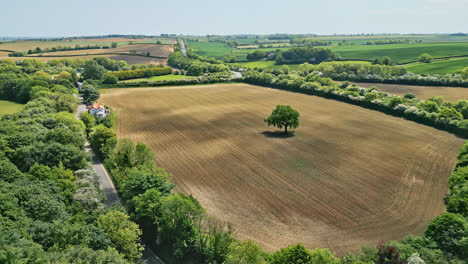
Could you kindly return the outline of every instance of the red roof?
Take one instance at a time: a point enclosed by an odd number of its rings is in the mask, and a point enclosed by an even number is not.
[[[91,104],[88,108],[88,110],[93,109],[91,108],[98,109],[105,109],[105,108],[104,104],[100,103],[95,103]]]

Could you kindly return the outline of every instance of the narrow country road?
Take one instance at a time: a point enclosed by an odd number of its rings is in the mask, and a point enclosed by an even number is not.
[[[116,189],[107,171],[104,166],[95,153],[92,149],[87,140],[85,143],[85,149],[87,153],[90,153],[91,157],[91,165],[93,169],[98,176],[100,180],[100,189],[106,199],[105,204],[107,208],[108,208],[115,204],[120,206],[122,205]],[[142,259],[144,264],[165,264],[149,247],[145,245]],[[76,118],[79,118],[79,114],[86,111],[86,107],[80,95],[79,100],[79,104],[76,112],[75,113]]]
[[[184,40],[182,39],[180,39],[181,49],[184,56],[187,57],[186,46],[185,48]]]
[[[86,152],[91,154],[92,159],[91,161],[91,165],[93,169],[96,173],[100,179],[100,188],[103,194],[106,199],[105,204],[107,208],[108,208],[114,204],[121,205],[120,199],[119,198],[118,193],[111,179],[104,166],[95,153],[92,149],[87,140],[85,143],[85,148]],[[86,106],[83,102],[81,97],[78,97],[80,101],[77,110],[75,114],[78,119],[80,113],[86,111]]]

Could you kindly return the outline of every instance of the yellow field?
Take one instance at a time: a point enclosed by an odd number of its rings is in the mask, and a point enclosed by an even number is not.
[[[102,95],[101,101],[111,107],[118,117],[116,129],[119,137],[145,142],[152,148],[159,164],[173,174],[176,190],[194,195],[213,217],[233,224],[236,238],[254,240],[270,251],[299,242],[308,247],[329,247],[340,255],[358,251],[361,246],[401,238],[411,233],[421,235],[431,219],[445,210],[443,199],[447,191],[447,180],[456,161],[456,154],[464,141],[451,134],[399,118],[345,103],[313,96],[243,84],[222,84],[216,85],[127,89],[112,89]],[[289,104],[301,113],[300,126],[293,137],[281,137],[275,128],[267,127],[263,120],[277,104]]]

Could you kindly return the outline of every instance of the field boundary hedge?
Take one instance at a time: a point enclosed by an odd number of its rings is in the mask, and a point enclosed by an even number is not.
[[[152,68],[138,69],[132,70],[116,71],[111,73],[111,74],[116,76],[119,80],[123,80],[134,79],[153,76],[167,75],[172,74],[172,68],[170,67],[154,67]]]
[[[90,56],[97,55],[95,56],[102,55],[122,55],[135,56],[146,57],[162,59],[166,59],[169,57],[160,56],[144,55],[140,54],[122,53],[97,53],[95,54],[81,54],[61,55],[51,55],[31,56],[14,56],[17,57],[30,58],[49,57],[75,57],[86,56]]]
[[[172,86],[197,85],[211,84],[220,83],[238,83],[242,81],[238,81],[230,79],[223,80],[207,79],[201,79],[203,80],[195,79],[188,79],[186,80],[174,80],[152,81],[139,82],[129,83],[107,84],[103,84],[99,87],[104,89],[111,88],[128,88],[149,87]]]

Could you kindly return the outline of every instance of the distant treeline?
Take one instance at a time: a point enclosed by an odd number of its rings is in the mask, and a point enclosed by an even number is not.
[[[76,50],[97,49],[106,49],[113,48],[117,47],[117,43],[113,42],[111,46],[101,45],[87,45],[85,46],[75,45],[75,47],[65,46],[60,46],[49,48],[42,49],[39,47],[34,48],[36,49],[30,49],[26,52],[20,52],[18,51],[8,54],[9,57],[23,57],[27,55],[33,54],[37,54],[53,52],[62,51]]]
[[[172,74],[172,68],[168,67],[155,67],[151,68],[141,69],[129,70],[112,72],[111,74],[115,75],[119,80],[124,80],[140,78],[147,77],[165,75]]]
[[[330,49],[326,48],[304,47],[294,47],[285,51],[277,50],[273,52],[272,51],[256,50],[246,55],[248,60],[263,60],[261,59],[275,60],[277,65],[286,64],[297,64],[306,62],[315,63],[320,63],[324,61],[336,60],[340,58],[335,52]]]

